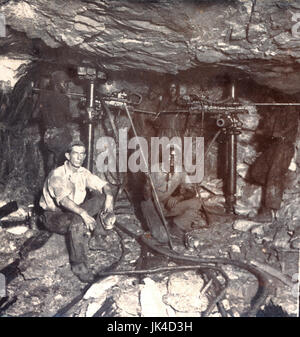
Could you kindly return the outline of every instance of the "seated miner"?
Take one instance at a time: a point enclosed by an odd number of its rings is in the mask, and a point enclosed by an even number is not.
[[[250,175],[252,179],[263,187],[263,191],[261,207],[257,215],[253,220],[260,222],[272,222],[272,214],[280,209],[282,199],[284,190],[285,177],[294,154],[295,148],[294,144],[296,139],[298,126],[299,112],[292,110],[286,111],[276,108],[271,109],[273,110],[266,114],[261,127],[256,134],[263,136],[264,149],[251,168]]]
[[[200,211],[202,207],[201,200],[197,198],[192,184],[188,183],[188,175],[184,172],[176,172],[175,167],[175,150],[171,147],[170,156],[170,170],[166,169],[164,163],[161,163],[159,172],[152,172],[151,175],[155,190],[165,217],[170,226],[170,231],[176,236],[182,236],[186,232],[196,228],[202,227],[205,220]],[[141,204],[141,208],[148,227],[153,237],[158,241],[162,243],[166,243],[168,238],[158,211],[149,178],[145,186],[144,196],[145,200]]]
[[[107,182],[101,179],[82,166],[86,156],[86,146],[80,141],[72,141],[65,154],[66,160],[64,164],[51,171],[46,180],[43,189],[43,193],[40,201],[40,205],[44,210],[44,225],[49,231],[66,235],[67,240],[72,271],[82,282],[88,282],[93,280],[93,273],[88,269],[87,262],[87,252],[90,244],[94,242],[92,249],[105,249],[105,240],[103,240],[103,234],[105,234],[105,229],[111,229],[115,221],[115,217],[113,211],[113,198],[111,190]],[[86,200],[86,189],[88,189],[96,192],[90,199]],[[105,225],[100,221],[105,220]],[[93,216],[100,215],[95,219]]]

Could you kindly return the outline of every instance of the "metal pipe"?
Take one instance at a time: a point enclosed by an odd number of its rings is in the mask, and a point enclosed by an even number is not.
[[[92,113],[94,108],[94,96],[95,84],[93,80],[90,80],[89,101],[89,106],[87,110],[88,114],[88,144],[87,165],[87,169],[93,172],[93,153],[94,133],[93,123],[92,119],[93,117]]]
[[[228,128],[227,129],[226,153],[227,158],[226,159],[226,189],[225,187],[226,193],[226,207],[228,213],[234,213],[234,207],[236,200],[237,166],[237,137],[234,126],[232,129]],[[232,87],[232,100],[235,100],[235,86],[233,82]],[[226,124],[224,121],[224,125]]]
[[[227,144],[227,166],[228,164],[226,179],[227,177],[226,186],[226,202],[227,210],[230,214],[234,212],[234,207],[236,200],[236,189],[237,169],[236,171],[237,163],[237,135],[232,132],[232,133],[228,135]]]
[[[244,104],[244,105],[249,106],[300,106],[300,103],[252,103],[248,104]],[[241,103],[233,103],[234,105],[237,104],[241,105]]]
[[[290,103],[286,102],[280,103],[260,103],[256,102],[252,103],[229,102],[223,102],[225,103],[217,102],[216,100],[215,104],[221,104],[224,106],[243,106],[241,105],[248,106],[300,106],[300,103]],[[81,97],[85,97],[85,95],[84,94],[69,92],[64,95],[68,96]],[[157,112],[144,110],[140,109],[135,109],[134,112],[157,114]],[[104,100],[107,101],[112,100],[119,101],[123,103],[124,103],[124,100],[122,101],[114,97],[105,97]],[[35,87],[32,88],[33,92],[49,91],[50,90],[44,89],[42,89]],[[235,88],[233,85],[232,90],[232,95],[235,95]],[[185,112],[189,110],[183,110]],[[166,114],[169,111],[165,111]],[[205,102],[205,100],[202,101]],[[218,108],[220,108],[219,105]],[[164,112],[163,110],[162,113]]]
[[[233,82],[232,86],[232,90],[231,95],[232,93],[232,98],[234,101],[235,97],[235,86]]]
[[[69,92],[64,94],[67,96],[81,97],[85,97],[85,95],[84,94]],[[50,92],[53,90],[42,89],[35,87],[32,88],[33,92]]]

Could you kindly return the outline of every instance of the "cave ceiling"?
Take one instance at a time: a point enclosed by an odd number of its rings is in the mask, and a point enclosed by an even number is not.
[[[175,75],[191,70],[228,67],[235,73],[250,77],[258,83],[288,94],[297,94],[300,90],[300,35],[297,30],[297,14],[300,18],[300,0],[265,1],[261,0],[236,0],[228,1],[206,0],[147,0],[99,0],[87,1],[79,0],[65,1],[53,0],[7,1],[1,1],[0,11],[5,17],[7,28],[7,36],[0,39],[0,53],[15,58],[26,57],[34,61],[42,60],[54,63],[75,64],[86,58],[108,72],[143,71]]]

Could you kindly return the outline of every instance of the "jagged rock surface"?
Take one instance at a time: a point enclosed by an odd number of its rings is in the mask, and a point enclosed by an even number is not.
[[[91,1],[75,0],[71,2],[34,0],[30,1],[8,2],[0,7],[6,18],[7,25],[12,30],[7,39],[1,41],[2,55],[10,52],[15,55],[17,51],[16,45],[22,46],[17,53],[30,55],[33,59],[46,58],[50,55],[41,50],[39,41],[51,48],[67,47],[59,53],[69,55],[68,63],[72,61],[71,55],[76,56],[80,55],[92,59],[109,71],[142,70],[175,74],[182,70],[193,69],[200,66],[223,65],[238,68],[259,82],[271,87],[292,94],[300,91],[299,71],[299,41],[296,22],[293,16],[300,8],[299,1],[278,0],[264,1],[241,0],[228,2],[222,1],[182,1],[178,0],[140,1],[113,1],[103,0]],[[26,33],[27,39],[20,35]],[[30,39],[35,39],[33,43]]]

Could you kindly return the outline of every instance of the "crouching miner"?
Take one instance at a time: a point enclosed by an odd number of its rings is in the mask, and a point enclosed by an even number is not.
[[[93,234],[93,239],[101,250],[103,228],[98,220],[100,217],[95,220],[94,216],[101,213],[108,216],[113,214],[113,198],[111,190],[108,184],[82,166],[86,156],[86,149],[84,144],[80,141],[74,141],[69,146],[65,155],[66,159],[65,164],[51,171],[44,184],[42,196],[40,200],[40,205],[44,210],[44,225],[49,231],[61,234],[66,235],[69,253],[70,261],[73,273],[83,282],[91,282],[94,278],[93,273],[88,269],[87,260],[87,254],[91,233]],[[86,189],[96,191],[90,199],[86,200]]]

